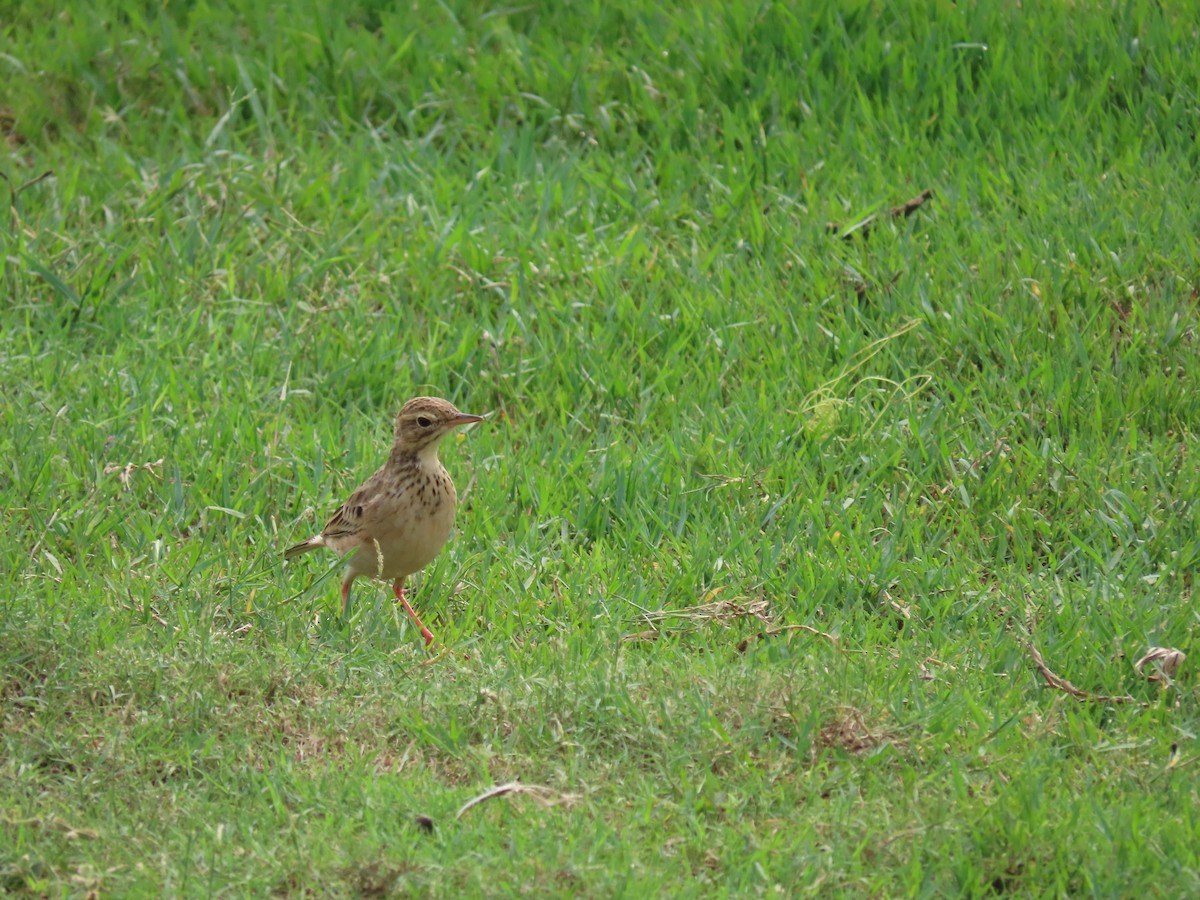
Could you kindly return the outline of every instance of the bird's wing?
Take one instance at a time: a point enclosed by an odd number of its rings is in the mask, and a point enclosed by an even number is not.
[[[353,492],[347,500],[335,511],[326,524],[321,534],[326,540],[352,537],[363,532],[365,525],[370,521],[370,510],[378,495],[374,485],[376,479],[374,475]]]

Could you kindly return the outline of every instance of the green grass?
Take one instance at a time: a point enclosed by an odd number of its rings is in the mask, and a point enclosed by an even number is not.
[[[0,397],[0,891],[28,895],[566,895],[1185,896],[1200,893],[1196,572],[1200,567],[1199,32],[1188,4],[741,3],[647,7],[627,0],[492,7],[479,4],[78,2],[58,12],[17,0],[0,17]],[[455,539],[415,584],[415,602],[448,650],[431,662],[384,586],[361,585],[350,621],[337,620],[337,560],[313,556],[285,568],[279,551],[310,533],[384,455],[399,404],[428,391],[490,418],[442,452],[464,498]],[[928,187],[934,198],[909,218],[881,221],[867,239],[840,240],[825,229],[901,203]],[[1171,684],[1139,677],[1131,664],[1154,644],[1190,654]],[[455,817],[466,801],[516,777],[550,794],[496,797]],[[1026,645],[1092,699],[1079,701],[1040,678]],[[808,626],[754,639],[767,625],[743,612],[763,602],[774,626]],[[728,600],[720,617],[656,615]]]

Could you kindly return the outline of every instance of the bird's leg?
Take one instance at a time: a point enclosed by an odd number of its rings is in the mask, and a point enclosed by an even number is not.
[[[351,587],[354,579],[354,576],[348,572],[341,585],[342,608],[341,611],[344,619],[348,613]]]
[[[393,586],[396,597],[402,604],[406,611],[418,627],[427,647],[433,642],[433,636],[430,630],[423,624],[405,596],[403,586],[403,577],[395,581]]]

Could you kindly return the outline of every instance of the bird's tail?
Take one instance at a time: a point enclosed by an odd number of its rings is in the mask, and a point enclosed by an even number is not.
[[[287,548],[284,552],[284,558],[289,560],[295,557],[320,547],[324,546],[324,540],[322,536],[318,535]]]

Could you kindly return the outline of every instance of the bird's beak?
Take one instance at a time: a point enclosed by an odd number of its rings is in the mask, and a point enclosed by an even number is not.
[[[483,417],[476,415],[468,414],[459,412],[452,421],[455,426],[479,422],[483,421]]]

